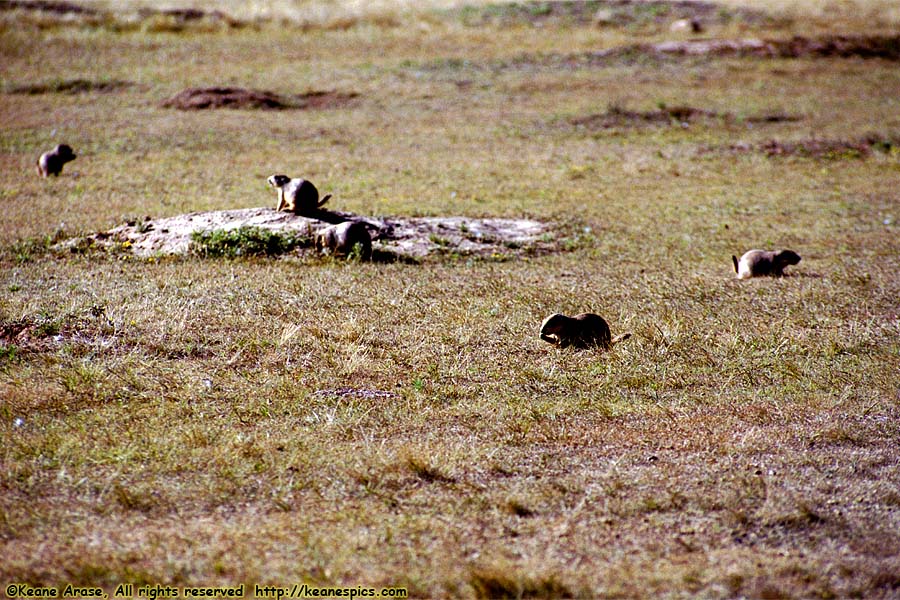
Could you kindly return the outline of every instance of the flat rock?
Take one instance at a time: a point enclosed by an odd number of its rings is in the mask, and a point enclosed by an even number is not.
[[[383,255],[419,259],[432,255],[514,256],[529,253],[553,251],[558,242],[549,240],[550,225],[535,220],[521,219],[450,217],[371,217],[336,211],[321,211],[314,217],[299,216],[269,208],[242,209],[191,213],[165,218],[135,220],[108,231],[65,241],[58,245],[59,249],[82,249],[92,247],[128,252],[141,257],[187,254],[191,252],[192,233],[219,230],[232,230],[244,227],[254,227],[272,231],[305,235],[311,240],[317,231],[332,224],[347,221],[361,221],[369,230],[373,240],[373,250]],[[300,246],[296,253],[315,252],[310,244]]]

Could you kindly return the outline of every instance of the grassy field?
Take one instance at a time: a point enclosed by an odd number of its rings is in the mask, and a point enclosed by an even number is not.
[[[286,585],[404,587],[415,597],[613,597],[896,598],[900,593],[900,72],[896,59],[858,57],[660,56],[635,49],[600,59],[595,51],[691,36],[669,31],[669,12],[638,6],[596,16],[606,5],[589,4],[583,14],[558,18],[544,6],[425,3],[273,3],[317,18],[264,14],[258,2],[192,3],[224,10],[242,23],[230,26],[208,19],[183,24],[161,15],[120,16],[137,3],[83,3],[114,11],[93,19],[18,10],[0,16],[0,585],[119,585]],[[510,261],[453,257],[414,264],[375,264],[318,259],[129,258],[126,253],[58,253],[49,248],[59,239],[108,229],[132,218],[275,204],[264,178],[275,172],[302,175],[333,196],[331,207],[365,214],[529,217],[552,222],[572,238],[561,253]],[[792,35],[897,35],[900,18],[891,2],[727,3],[707,13],[705,37],[789,39]],[[357,94],[354,103],[333,109],[177,111],[158,104],[187,86],[237,85],[291,95],[324,89]],[[587,311],[603,314],[615,333],[634,334],[610,352],[558,350],[537,338],[544,316]],[[795,249],[804,259],[781,279],[735,280],[730,257],[755,247]],[[80,155],[58,178],[40,179],[33,164],[40,152],[65,141]]]

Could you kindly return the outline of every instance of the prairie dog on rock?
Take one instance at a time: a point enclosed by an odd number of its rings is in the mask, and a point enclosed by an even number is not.
[[[581,348],[599,347],[603,349],[608,349],[614,344],[629,338],[632,334],[626,333],[612,338],[609,326],[601,316],[591,313],[584,313],[571,317],[560,314],[554,314],[546,318],[541,325],[540,334],[541,339],[562,348],[569,346]]]
[[[74,160],[76,156],[70,146],[66,144],[59,144],[52,150],[43,153],[37,161],[37,169],[40,176],[47,177],[50,175],[58,176],[61,172],[64,164]]]
[[[330,199],[331,195],[325,195],[320,202],[317,188],[310,182],[300,178],[294,179],[282,174],[276,174],[267,178],[268,184],[277,189],[279,202],[276,211],[286,210],[298,215],[314,213]]]
[[[347,221],[324,228],[317,232],[315,236],[315,246],[318,252],[329,252],[336,256],[349,256],[358,244],[361,252],[361,258],[365,260],[371,258],[372,246],[371,236],[367,228],[363,223],[356,221]]]
[[[755,249],[747,252],[738,260],[736,256],[732,256],[733,263],[737,278],[742,279],[760,276],[782,276],[785,268],[789,265],[796,265],[801,261],[801,257],[795,252],[790,250],[774,251],[767,251]]]

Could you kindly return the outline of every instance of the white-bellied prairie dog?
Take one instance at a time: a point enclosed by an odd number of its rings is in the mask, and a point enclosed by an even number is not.
[[[596,347],[607,349],[613,345],[630,337],[630,333],[622,334],[613,338],[607,323],[601,316],[591,313],[584,313],[570,317],[560,314],[554,314],[546,318],[541,325],[540,334],[541,339],[562,348],[569,346],[584,348]]]
[[[279,202],[276,211],[286,210],[298,215],[313,214],[331,198],[330,194],[323,197],[320,202],[317,188],[309,181],[300,178],[294,179],[282,174],[276,174],[267,178],[268,184],[277,189]]]
[[[363,223],[356,221],[347,221],[326,227],[318,231],[315,236],[315,246],[318,252],[330,253],[336,256],[349,256],[358,246],[361,259],[366,260],[371,259],[372,247],[372,238],[367,228]]]
[[[733,255],[732,259],[737,278],[742,279],[761,276],[782,276],[785,268],[789,265],[797,265],[801,260],[801,256],[792,250],[768,251],[755,249],[747,252],[739,259]]]
[[[701,21],[696,18],[683,18],[672,22],[669,28],[671,32],[689,31],[695,34],[703,33],[704,27]]]
[[[52,150],[43,153],[37,161],[37,169],[39,174],[43,177],[47,177],[51,175],[58,176],[61,172],[65,163],[73,161],[76,157],[71,147],[66,144],[59,144]]]

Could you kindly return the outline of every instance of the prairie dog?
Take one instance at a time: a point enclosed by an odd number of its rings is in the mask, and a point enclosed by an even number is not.
[[[371,258],[372,246],[371,236],[367,228],[363,223],[356,221],[347,221],[324,228],[317,232],[315,236],[315,246],[318,252],[329,252],[336,256],[349,256],[358,244],[361,251],[361,257],[365,260]]]
[[[76,156],[70,146],[66,144],[59,144],[54,149],[42,154],[37,161],[37,169],[39,174],[43,177],[47,177],[51,175],[58,176],[61,172],[64,164],[74,160]]]
[[[742,279],[760,276],[782,276],[785,268],[789,265],[796,265],[801,261],[801,257],[795,252],[790,250],[774,251],[767,251],[755,249],[747,252],[738,260],[736,256],[732,256],[733,263],[737,278]]]
[[[267,178],[267,183],[278,190],[278,201],[277,211],[286,210],[298,215],[314,213],[330,199],[331,195],[325,195],[320,202],[317,188],[310,182],[300,178],[294,179],[282,174],[276,174]]]
[[[598,347],[605,349],[632,336],[629,332],[612,338],[608,323],[600,316],[592,313],[584,313],[571,317],[560,314],[554,314],[546,318],[541,325],[540,334],[541,339],[562,348],[569,346],[574,346],[580,348]]]

